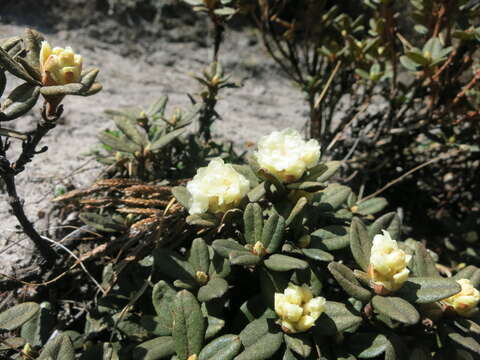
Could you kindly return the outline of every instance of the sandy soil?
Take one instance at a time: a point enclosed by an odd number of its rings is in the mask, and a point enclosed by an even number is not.
[[[100,130],[113,125],[105,116],[104,109],[134,106],[146,106],[160,96],[166,94],[170,99],[170,110],[188,105],[187,93],[194,93],[199,87],[189,75],[204,68],[208,63],[211,56],[207,38],[202,41],[175,41],[159,38],[153,47],[145,44],[105,41],[93,31],[80,28],[59,31],[43,26],[42,30],[52,44],[60,46],[71,45],[75,51],[83,55],[86,67],[93,66],[101,69],[99,78],[105,89],[99,94],[89,98],[69,97],[64,101],[65,109],[62,123],[47,136],[43,144],[50,147],[48,152],[37,156],[24,172],[18,178],[19,192],[25,200],[25,206],[31,219],[41,225],[39,218],[49,207],[57,185],[84,187],[97,177],[102,168],[87,154],[98,144],[96,136]],[[307,110],[298,91],[294,90],[288,80],[282,77],[277,67],[268,57],[253,35],[246,32],[230,32],[227,36],[220,60],[236,80],[243,82],[243,87],[222,93],[218,109],[223,119],[215,124],[214,131],[216,137],[234,141],[240,149],[246,141],[256,141],[262,134],[289,126],[302,130],[305,124]],[[0,192],[0,273],[12,273],[12,267],[17,268],[29,263],[31,248],[29,242],[15,234],[17,221],[10,215],[6,195]],[[21,34],[25,26],[30,26],[28,19],[7,24],[0,22],[0,38]],[[40,110],[38,106],[16,124],[7,124],[13,128],[25,130],[33,127]]]

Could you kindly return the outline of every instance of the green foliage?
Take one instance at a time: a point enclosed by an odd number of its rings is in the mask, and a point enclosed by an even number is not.
[[[322,356],[328,360],[373,358],[402,359],[405,348],[415,348],[414,353],[428,360],[446,353],[464,353],[473,358],[478,355],[480,327],[478,313],[464,318],[443,301],[462,290],[456,279],[470,279],[476,287],[480,280],[480,269],[472,265],[467,266],[454,277],[443,277],[437,270],[438,265],[422,243],[412,240],[398,245],[413,257],[408,265],[411,272],[406,281],[398,290],[386,292],[371,277],[371,258],[373,239],[381,230],[390,229],[397,237],[402,235],[397,213],[387,213],[376,218],[375,214],[387,205],[383,199],[374,198],[366,208],[375,210],[358,212],[358,197],[349,187],[328,181],[320,169],[329,169],[329,164],[321,163],[296,181],[296,187],[269,181],[264,170],[253,167],[249,170],[266,189],[256,202],[239,203],[239,207],[219,216],[214,223],[193,222],[183,213],[183,223],[192,230],[183,244],[176,244],[169,249],[160,247],[145,255],[142,260],[129,265],[129,270],[113,276],[113,266],[105,268],[102,286],[112,290],[97,300],[97,305],[90,308],[83,333],[66,332],[49,339],[44,334],[51,330],[51,308],[45,304],[35,318],[35,313],[14,326],[23,325],[21,334],[30,345],[35,347],[41,359],[51,356],[66,359],[72,358],[73,350],[84,358],[98,358],[92,354],[110,352],[114,358],[151,359],[314,359]],[[326,297],[324,309],[311,328],[293,333],[281,321],[274,294],[283,293],[289,283],[301,285],[315,297]],[[79,347],[71,345],[100,333],[109,335]],[[323,188],[310,188],[302,184],[317,181],[322,177]],[[174,193],[182,198],[189,192],[177,187]]]
[[[388,191],[391,204],[404,208],[406,219],[418,233],[430,233],[437,228],[439,238],[448,230],[451,239],[442,246],[451,250],[449,257],[461,253],[462,261],[471,256],[478,262],[479,256],[475,246],[458,238],[478,239],[478,211],[470,211],[479,207],[478,186],[479,120],[477,80],[478,62],[474,54],[478,50],[479,32],[478,24],[479,6],[475,2],[459,1],[452,3],[419,0],[381,1],[371,0],[334,2],[328,1],[238,0],[236,7],[252,16],[268,52],[280,68],[305,96],[310,110],[310,137],[320,140],[324,148],[328,148],[336,159],[349,158],[350,169],[358,173],[355,183],[372,192],[413,169],[418,173]],[[359,203],[359,211],[371,207],[370,200]],[[417,215],[419,200],[424,208],[422,216]],[[438,228],[437,219],[443,224]]]
[[[472,17],[479,6],[459,2],[450,5],[452,13],[462,16],[463,24],[439,19],[443,3],[415,0],[409,6],[418,35],[409,43],[396,25],[398,3],[372,0],[360,2],[354,10],[346,3],[271,1],[187,1],[199,12],[205,12],[213,20],[217,34],[231,16],[240,11],[253,11],[273,57],[308,96],[312,133],[327,144],[344,143],[334,154],[353,158],[353,162],[323,160],[290,182],[284,182],[250,157],[247,163],[211,140],[211,126],[219,117],[215,110],[219,90],[233,86],[217,61],[195,78],[202,86],[199,99],[192,98],[192,109],[166,114],[167,97],[162,98],[145,110],[108,111],[117,128],[100,134],[103,150],[97,159],[113,167],[112,175],[132,178],[100,180],[92,189],[61,195],[65,199],[78,199],[83,194],[106,192],[106,198],[82,200],[89,206],[99,200],[102,205],[80,215],[81,220],[109,238],[99,247],[116,250],[117,257],[105,256],[100,290],[83,304],[86,315],[71,329],[60,331],[52,324],[66,314],[57,314],[51,303],[23,303],[0,313],[0,330],[8,346],[0,348],[0,356],[21,358],[20,350],[32,359],[133,359],[166,360],[385,359],[474,359],[480,355],[480,315],[474,293],[455,297],[465,290],[457,280],[466,279],[474,288],[480,285],[480,269],[469,262],[462,264],[449,257],[458,245],[446,243],[444,259],[426,248],[425,243],[411,239],[401,241],[404,218],[397,212],[385,212],[389,202],[375,191],[365,198],[362,193],[372,185],[365,183],[358,194],[348,181],[337,181],[334,177],[339,169],[351,166],[366,175],[381,161],[381,172],[416,164],[415,155],[430,157],[431,149],[418,150],[424,145],[419,133],[442,145],[439,154],[458,146],[444,141],[463,110],[474,107],[465,93],[464,69],[457,64],[474,53],[467,46],[478,40]],[[223,213],[188,213],[193,200],[184,180],[193,176],[197,168],[220,155],[250,182],[250,192]],[[9,96],[3,117],[24,113],[36,97],[92,92],[96,72],[85,73],[80,84],[40,88],[34,69],[14,59],[20,40],[11,38],[0,53],[2,67],[27,82]],[[352,110],[338,122],[332,119],[345,93],[352,95]],[[364,114],[375,95],[387,102],[387,110]],[[398,241],[398,248],[381,249],[382,230]],[[196,119],[200,134],[185,135],[186,129]],[[353,148],[340,135],[350,125]],[[402,63],[411,81],[409,85],[399,78]],[[476,135],[462,135],[462,145],[471,144]],[[34,51],[31,33],[25,40],[29,53]],[[154,224],[148,231],[132,231],[145,223]],[[378,273],[376,262],[384,261],[385,273]],[[473,244],[468,258],[479,260]],[[419,101],[428,96],[431,106]],[[137,183],[133,176],[150,183]],[[463,159],[471,160],[470,149]],[[465,124],[458,132],[469,130]]]
[[[109,110],[105,113],[110,116],[115,124],[117,130],[107,130],[99,134],[99,140],[103,145],[103,149],[95,152],[98,161],[111,167],[110,176],[131,177],[136,177],[146,181],[183,178],[194,176],[192,172],[199,164],[206,164],[209,159],[220,156],[234,162],[238,162],[240,157],[234,152],[232,144],[228,145],[214,142],[211,138],[211,128],[214,122],[220,118],[215,108],[219,91],[224,88],[235,87],[234,83],[228,81],[229,77],[224,75],[221,65],[213,62],[200,76],[193,76],[201,85],[198,101],[190,96],[193,103],[192,107],[185,111],[177,109],[172,114],[167,114],[168,97],[164,96],[160,98],[145,110],[138,108],[133,108],[122,110]],[[196,134],[188,134],[188,127],[196,121],[200,131]]]

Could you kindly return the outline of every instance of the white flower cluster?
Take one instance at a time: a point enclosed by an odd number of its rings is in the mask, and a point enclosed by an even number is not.
[[[212,159],[207,167],[199,168],[194,178],[186,185],[192,199],[189,210],[190,214],[196,214],[208,212],[215,213],[221,213],[237,206],[250,189],[250,182],[229,164],[225,164],[221,158]],[[287,183],[298,180],[307,170],[318,164],[320,153],[320,146],[316,140],[305,141],[296,130],[286,129],[280,132],[276,131],[260,140],[255,156],[260,166],[283,182]]]
[[[390,235],[387,231],[383,230],[383,234],[378,234],[374,237],[371,251],[369,271],[369,275],[374,284],[383,286],[386,289],[390,291],[396,291],[401,287],[408,278],[410,272],[407,267],[411,257],[410,255],[406,255],[404,251],[398,248],[398,245],[396,241],[391,239]]]
[[[40,59],[39,59],[43,85],[51,86],[56,85],[63,85],[71,83],[76,83],[80,82],[83,61],[81,56],[74,53],[71,47],[66,47],[65,49],[58,47],[51,48],[50,44],[46,41],[43,41],[40,52]]]
[[[316,321],[325,310],[326,299],[322,297],[313,297],[311,290],[306,285],[298,286],[290,283],[283,293],[275,293],[274,303],[275,311],[280,318],[282,328],[285,332],[294,333],[307,331],[314,325]]]
[[[461,279],[456,281],[461,285],[461,291],[458,293],[446,299],[442,300],[442,302],[453,309],[457,313],[462,316],[466,317],[470,317],[477,310],[477,306],[480,302],[480,293],[473,285],[469,279]]]
[[[240,202],[250,189],[250,183],[244,176],[239,173],[229,164],[225,164],[222,159],[217,158],[210,161],[207,167],[199,168],[196,175],[187,185],[187,189],[191,195],[192,201],[189,210],[190,214],[195,214],[207,212],[216,213],[224,212],[239,205]]]
[[[267,136],[262,137],[259,142],[258,151],[254,153],[259,166],[275,176],[280,181],[284,183],[291,183],[301,178],[305,171],[317,165],[320,157],[320,146],[317,140],[313,140],[305,141],[298,131],[289,128],[282,131],[276,131]]]

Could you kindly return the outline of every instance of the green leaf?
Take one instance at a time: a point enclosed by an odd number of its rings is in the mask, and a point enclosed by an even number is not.
[[[397,291],[397,295],[398,295],[410,302],[421,303],[430,303],[447,298],[461,291],[461,287],[455,280],[447,278],[418,277],[416,278],[411,278],[405,282],[403,286]]]
[[[362,318],[357,315],[344,304],[338,302],[326,301],[325,311],[316,322],[315,332],[324,335],[335,335],[359,324],[362,322]]]
[[[292,183],[287,185],[287,189],[296,190],[303,190],[309,192],[314,192],[325,189],[326,185],[323,183],[312,181],[301,181],[303,182]]]
[[[27,51],[26,58],[29,63],[35,68],[40,69],[40,61],[39,63],[40,56],[41,44],[44,38],[39,32],[33,29],[27,28],[23,37],[24,44]]]
[[[192,266],[195,271],[200,271],[208,274],[209,269],[210,265],[210,256],[208,247],[205,241],[201,238],[197,238],[193,240],[189,253],[188,261]]]
[[[362,270],[367,271],[370,261],[370,256],[372,244],[372,240],[370,238],[367,230],[365,226],[362,221],[358,218],[353,218],[351,223],[350,232],[350,245],[353,257]]]
[[[24,68],[20,65],[9,55],[7,51],[0,47],[0,65],[4,67],[8,71],[19,78],[24,80],[29,83],[35,85],[41,85],[40,81],[33,78],[26,72]]]
[[[262,237],[263,225],[263,220],[262,209],[258,203],[249,203],[246,207],[244,213],[243,220],[244,218],[244,234],[246,242],[249,244],[255,245],[255,243],[261,241]]]
[[[183,206],[188,209],[190,207],[191,201],[191,195],[187,188],[183,186],[177,186],[172,188],[172,193],[176,200]]]
[[[230,257],[231,254],[238,253],[243,253],[245,254],[250,253],[246,248],[239,243],[233,239],[217,239],[219,240],[215,240],[212,244],[213,249],[221,256],[226,258]]]
[[[262,243],[265,247],[268,253],[273,253],[277,251],[281,247],[284,233],[285,225],[285,219],[277,213],[275,211],[269,218],[266,222],[262,232]]]
[[[225,325],[225,321],[219,318],[212,316],[208,316],[207,319],[207,327],[205,335],[206,340],[211,338],[218,334],[224,327]]]
[[[438,57],[443,47],[439,38],[437,37],[431,37],[424,46],[422,50],[424,54],[427,52],[429,53],[432,59],[434,59]]]
[[[471,336],[466,335],[466,336],[459,333],[453,330],[452,328],[448,327],[447,330],[447,335],[449,339],[453,342],[474,353],[478,355],[480,355],[480,344]]]
[[[184,132],[185,132],[185,128],[181,128],[172,131],[164,135],[157,140],[150,144],[148,147],[150,151],[155,152],[160,150],[169,144],[178,137]]]
[[[157,115],[155,114],[163,115],[168,101],[168,97],[166,96],[162,96],[157,100],[150,105],[146,113],[150,116]]]
[[[341,287],[351,296],[365,303],[371,299],[372,295],[370,291],[362,287],[354,275],[353,271],[349,268],[341,263],[331,262],[328,266],[329,270],[332,274]]]
[[[126,335],[130,341],[138,342],[145,340],[148,336],[148,330],[142,325],[140,317],[134,314],[128,314],[122,317],[122,312],[115,314],[112,318],[116,323],[117,327],[125,337]]]
[[[152,303],[158,316],[154,320],[156,323],[154,327],[155,329],[155,334],[160,336],[167,335],[171,335],[173,322],[173,302],[176,295],[176,291],[165,281],[162,280],[155,284],[152,290]]]
[[[137,346],[133,350],[133,360],[159,360],[172,355],[175,354],[175,350],[174,341],[171,336],[163,336],[144,342]]]
[[[313,260],[318,261],[325,262],[329,262],[334,260],[334,256],[331,254],[327,252],[320,249],[312,248],[308,248],[310,249],[302,249],[302,253],[307,257]]]
[[[140,318],[140,325],[147,331],[148,335],[163,336],[170,336],[172,333],[173,317],[171,309],[165,309],[165,314],[161,314],[163,316],[143,315]]]
[[[401,298],[396,297],[392,297],[374,296],[372,300],[372,304],[374,308],[378,313],[383,314],[395,320],[405,324],[412,325],[416,324],[420,319],[420,315],[416,309],[409,303]]]
[[[274,254],[264,261],[265,266],[269,269],[273,271],[283,272],[288,271],[295,270],[308,269],[308,264],[306,261],[292,257],[280,254]]]
[[[393,239],[399,239],[400,235],[401,229],[400,230],[401,224],[400,219],[396,213],[397,212],[391,212],[386,214],[385,214],[377,219],[370,225],[368,230],[370,238],[373,239],[374,235],[381,234],[382,229],[388,231],[392,238]]]
[[[241,348],[241,344],[240,337],[236,335],[227,334],[220,337],[214,340],[204,347],[198,356],[198,360],[232,360],[239,352]]]
[[[17,118],[23,115],[29,111],[36,103],[39,97],[40,91],[40,87],[36,86],[32,86],[31,84],[25,83],[20,85],[14,89],[3,103],[2,106],[2,112],[0,112],[0,121],[9,121]]]
[[[144,135],[141,134],[137,126],[128,116],[122,115],[116,115],[118,116],[113,116],[113,120],[117,128],[131,141],[141,146],[145,144],[146,139]]]
[[[336,173],[343,163],[344,162],[338,161],[328,161],[322,164],[322,165],[327,167],[327,169],[317,176],[315,180],[318,182],[325,182],[328,180]],[[312,171],[313,169],[309,170],[313,175]],[[310,176],[308,179],[310,180]]]
[[[110,147],[115,151],[125,152],[133,154],[136,152],[141,150],[141,147],[139,145],[132,142],[124,137],[119,137],[112,134],[108,132],[101,132],[98,136],[99,141],[104,144]]]
[[[180,280],[186,284],[190,284],[192,288],[197,287],[196,275],[194,270],[190,263],[180,258],[177,254],[172,251],[165,249],[156,249],[153,251],[154,261],[154,266],[155,270],[161,274],[166,275],[173,280]]]
[[[54,327],[55,327],[57,321],[56,315],[52,309],[52,304],[48,302],[44,302],[39,305],[39,310],[34,317],[33,317],[22,326],[21,331],[21,337],[25,339],[30,345],[35,346],[43,346],[48,340]]]
[[[214,12],[216,15],[223,16],[230,16],[234,15],[237,11],[235,9],[228,7],[224,7],[220,9],[215,9]]]
[[[37,360],[74,360],[75,356],[73,346],[69,337],[66,335],[60,333],[52,339],[46,344]]]
[[[387,200],[384,198],[379,197],[377,198],[372,198],[365,201],[362,201],[354,207],[352,211],[357,214],[364,215],[362,216],[370,215],[374,214],[383,210],[388,204]]]
[[[408,70],[415,72],[418,70],[418,64],[406,56],[401,56],[400,59],[400,63]]]
[[[415,245],[415,252],[412,261],[412,270],[413,274],[417,277],[440,277],[435,265],[435,262],[428,252],[424,245],[418,241]]]
[[[415,51],[410,51],[405,54],[407,58],[413,62],[418,65],[426,66],[429,64],[430,60],[425,58],[423,55]]]
[[[84,91],[84,86],[80,83],[70,83],[68,84],[62,85],[48,86],[44,86],[40,88],[40,93],[45,96],[49,96],[53,97],[56,96],[75,95],[79,95]]]
[[[354,355],[361,359],[367,359],[374,358],[384,353],[389,343],[387,338],[383,334],[371,333],[359,333],[361,334],[356,334],[349,338],[348,343],[351,350]]]
[[[262,182],[256,186],[251,190],[248,192],[247,196],[250,202],[254,202],[258,201],[266,194],[265,183],[266,182]]]
[[[174,315],[173,331],[172,333],[175,344],[175,350],[180,360],[187,360],[188,357],[195,354],[198,355],[202,347],[204,339],[206,327],[206,323],[199,304],[195,297],[190,292],[183,290],[177,294],[175,299],[173,317]]]
[[[197,214],[189,215],[186,219],[187,224],[191,225],[195,225],[205,227],[215,227],[219,225],[219,221],[220,221],[215,215],[208,213],[200,213],[202,214]]]
[[[464,318],[457,316],[453,321],[454,325],[465,333],[468,333],[474,335],[480,335],[480,325],[473,321],[469,319]]]
[[[301,197],[297,202],[292,210],[285,223],[287,226],[293,223],[302,213],[305,207],[308,203],[308,201],[306,197]]]
[[[77,94],[74,95],[77,95],[83,96],[85,97],[93,95],[101,91],[103,88],[102,84],[98,82],[95,82],[87,89],[83,86],[82,90]]]
[[[17,329],[36,315],[40,309],[40,307],[37,303],[31,302],[26,302],[21,304],[16,305],[0,313],[0,329],[10,331]]]
[[[256,255],[252,253],[248,252],[249,253],[231,253],[229,257],[229,259],[232,265],[249,266],[253,266],[258,264],[261,260],[260,256]]]
[[[235,170],[246,178],[250,183],[250,187],[255,187],[259,184],[259,180],[255,173],[249,165],[244,165],[232,164],[232,166]]]
[[[464,279],[469,279],[472,283],[474,287],[479,287],[480,285],[480,269],[477,267],[473,265],[469,265],[464,268],[464,269],[460,270],[457,274],[453,276],[453,279],[457,280]]]
[[[259,318],[276,318],[277,316],[275,312],[267,306],[260,295],[256,295],[243,303],[240,308],[241,316],[244,322],[248,323],[253,321]]]
[[[9,338],[2,339],[2,343],[0,343],[0,352],[8,350],[16,349],[20,349],[21,348],[26,344],[26,340],[20,337],[7,337]]]
[[[245,349],[241,354],[234,358],[236,360],[264,360],[268,359],[275,354],[283,342],[283,334],[279,330],[277,326],[265,319],[258,319],[246,326],[240,334],[240,338]]]
[[[350,242],[350,237],[348,233],[347,227],[340,225],[330,225],[323,228],[317,230],[311,233],[311,242],[310,246],[314,248],[319,248],[329,250],[339,250],[349,246]]]
[[[228,288],[228,283],[224,279],[219,277],[214,277],[216,278],[211,279],[208,283],[200,288],[198,294],[198,300],[202,302],[207,302],[213,299],[216,299],[221,297],[227,292]]]
[[[315,193],[314,203],[319,196],[319,200],[317,206],[322,211],[335,211],[339,209],[341,205],[345,203],[349,196],[352,190],[348,187],[343,185],[335,184],[329,184],[325,190]]]
[[[311,353],[312,349],[312,345],[311,341],[308,336],[300,335],[290,335],[284,334],[284,339],[287,347],[295,353],[299,355],[303,358],[307,358]]]
[[[264,302],[272,309],[274,309],[274,293],[283,293],[288,284],[290,280],[290,273],[276,272],[270,271],[265,267],[259,267],[258,269],[259,273],[261,294]]]
[[[82,72],[81,77],[80,83],[84,86],[83,87],[82,91],[87,91],[92,88],[98,75],[100,69],[94,68]]]

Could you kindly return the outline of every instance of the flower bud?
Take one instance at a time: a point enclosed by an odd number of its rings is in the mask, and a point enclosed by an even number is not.
[[[374,284],[374,289],[385,289],[390,292],[398,290],[408,278],[410,272],[407,268],[407,265],[411,258],[411,255],[406,255],[404,251],[398,248],[398,245],[396,241],[391,239],[390,235],[387,231],[383,230],[383,235],[379,234],[375,235],[371,252],[369,270],[369,275]]]
[[[458,314],[462,316],[467,317],[471,316],[476,310],[476,308],[480,301],[480,293],[473,285],[469,279],[461,279],[456,281],[461,285],[461,291],[458,293],[446,299],[442,300],[442,304],[443,303],[454,310]]]
[[[290,283],[283,293],[275,293],[274,303],[276,314],[280,317],[282,329],[288,333],[292,333],[303,332],[309,330],[324,311],[326,300],[322,297],[313,298],[311,290],[306,285],[298,286]]]
[[[253,247],[252,251],[254,255],[263,256],[266,254],[266,250],[264,246],[261,242],[257,241]]]
[[[259,165],[282,182],[287,183],[293,182],[301,178],[305,171],[317,165],[320,157],[320,146],[316,140],[305,141],[301,136],[298,131],[289,128],[280,132],[276,131],[267,136],[262,137],[259,142],[258,151],[254,154]]]
[[[82,57],[79,55],[74,53],[71,47],[66,47],[65,49],[58,47],[52,49],[50,45],[47,41],[43,41],[41,46],[39,62],[43,85],[49,86],[58,85],[63,85],[71,83],[79,83],[80,81],[82,69]]]
[[[202,271],[197,271],[196,274],[197,281],[202,284],[206,284],[208,282],[209,278],[208,274]]]
[[[250,183],[244,176],[239,173],[229,164],[225,164],[221,158],[216,158],[211,160],[208,166],[198,169],[195,176],[187,185],[187,189],[191,195],[192,201],[189,211],[190,214],[195,214],[204,213],[208,211],[212,213],[222,213],[239,205],[240,201],[243,199],[250,189]]]

